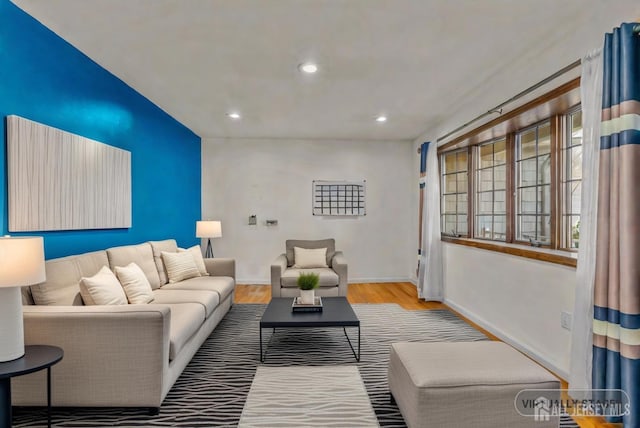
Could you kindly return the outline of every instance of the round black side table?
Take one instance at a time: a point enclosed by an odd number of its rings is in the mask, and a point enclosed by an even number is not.
[[[0,362],[0,428],[10,428],[12,424],[11,391],[11,378],[47,369],[47,405],[48,427],[51,428],[51,366],[59,362],[63,357],[63,350],[59,347],[44,345],[30,345],[25,347],[25,355],[18,359],[6,362]]]

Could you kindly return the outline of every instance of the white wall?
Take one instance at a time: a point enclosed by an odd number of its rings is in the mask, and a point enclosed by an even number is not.
[[[569,368],[569,354],[570,332],[560,326],[561,311],[572,312],[575,284],[575,268],[459,245],[445,243],[445,291],[447,303],[504,340],[514,345],[566,379]]]
[[[232,257],[236,259],[237,279],[239,283],[270,283],[269,268],[271,263],[284,249],[285,239],[316,239],[331,237],[336,239],[336,247],[344,252],[349,263],[349,282],[408,281],[415,266],[415,211],[411,211],[412,199],[417,191],[413,172],[415,152],[410,142],[277,140],[240,139],[202,139],[202,218],[222,221],[223,237],[213,240],[214,254],[221,257]],[[367,180],[367,216],[335,218],[312,216],[311,181],[318,180]],[[248,226],[248,217],[254,213],[258,218],[258,226]],[[264,226],[267,219],[278,219],[278,226],[271,227]]]

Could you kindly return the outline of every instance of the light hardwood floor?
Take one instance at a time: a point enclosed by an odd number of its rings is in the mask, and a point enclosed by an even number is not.
[[[413,284],[406,282],[392,282],[390,283],[359,283],[349,284],[347,298],[350,303],[367,303],[371,304],[384,303],[396,303],[408,310],[443,309],[449,310],[486,335],[492,340],[499,340],[498,338],[444,304],[436,302],[427,302],[418,299],[417,290]],[[236,286],[235,297],[235,303],[268,303],[271,298],[271,285],[258,285],[240,284]],[[576,418],[576,422],[583,428],[620,428],[622,424],[610,424],[599,418]],[[561,379],[563,389],[567,389],[567,382]]]
[[[367,303],[371,304],[382,303],[395,303],[409,310],[440,309],[444,309],[452,311],[493,340],[500,340],[487,331],[472,322],[443,303],[433,302],[427,302],[418,299],[417,288],[412,284],[408,282],[391,282],[389,283],[359,283],[349,284],[348,289],[347,298],[350,303]],[[240,284],[236,286],[235,297],[235,302],[240,303],[268,303],[271,298],[271,289],[270,285],[254,285]]]

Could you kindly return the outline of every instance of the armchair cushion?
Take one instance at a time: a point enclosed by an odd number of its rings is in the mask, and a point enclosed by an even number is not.
[[[326,254],[327,248],[309,249],[302,248],[298,247],[294,247],[294,254],[295,262],[293,266],[295,268],[323,268],[328,267],[326,260]]]
[[[339,282],[339,278],[335,271],[330,268],[318,268],[308,269],[288,268],[281,274],[281,286],[285,288],[297,288],[297,280],[301,272],[302,273],[317,273],[319,276],[319,287],[331,287],[338,286]]]
[[[324,239],[322,240],[286,240],[286,250],[287,266],[290,267],[295,264],[295,260],[294,247],[309,249],[327,248],[326,257],[326,262],[328,266],[331,266],[331,261],[335,252],[335,239]]]

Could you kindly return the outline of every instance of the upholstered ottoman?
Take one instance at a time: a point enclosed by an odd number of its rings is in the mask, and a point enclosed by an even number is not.
[[[522,416],[515,410],[514,401],[518,392],[524,389],[560,389],[560,381],[546,370],[506,344],[492,341],[471,342],[399,343],[392,344],[388,374],[390,391],[398,406],[409,428],[424,427],[475,427],[527,427],[536,428],[559,427],[559,418],[553,415],[546,421],[536,420],[535,416]]]

